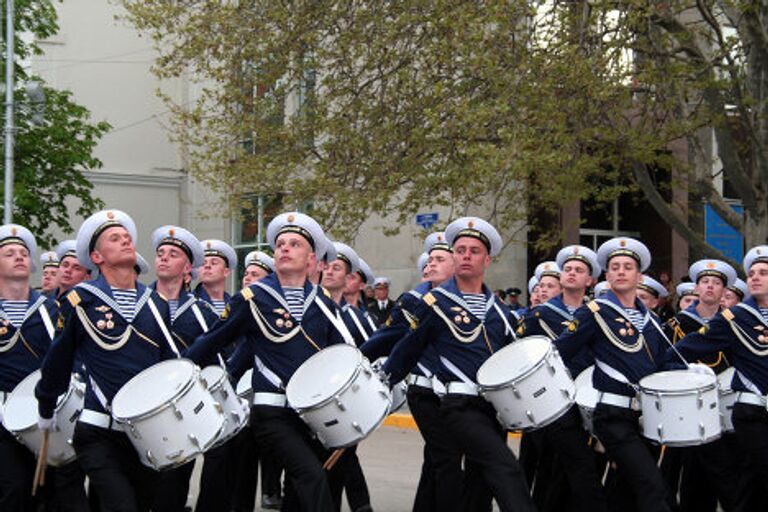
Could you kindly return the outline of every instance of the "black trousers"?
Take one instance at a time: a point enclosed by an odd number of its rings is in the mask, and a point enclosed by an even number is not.
[[[631,493],[634,502],[639,512],[662,512],[671,510],[672,497],[668,495],[667,487],[657,466],[657,461],[647,443],[641,436],[638,421],[640,413],[630,409],[598,403],[594,415],[594,423],[595,433],[605,447],[608,457],[617,464],[618,478]]]
[[[186,505],[190,485],[190,481],[194,467],[194,460],[179,467],[162,471],[158,473],[156,491],[152,506],[153,511],[183,512]]]
[[[79,422],[76,426],[73,441],[73,445],[78,456],[78,461],[99,496],[99,509],[103,512],[143,512],[150,509],[158,476],[157,472],[141,464],[133,445],[124,433],[93,426]]]
[[[32,482],[34,474],[36,461],[32,453],[15,439],[4,427],[0,424],[0,511],[7,512],[25,512],[34,510],[35,505],[31,494]]]
[[[200,489],[195,509],[196,512],[218,512],[230,502],[234,487],[237,456],[235,438],[229,440],[223,444],[205,452],[200,480]]]
[[[506,433],[496,419],[496,414],[491,404],[479,397],[455,395],[447,395],[441,401],[441,413],[451,436],[452,442],[463,453],[468,464],[475,464],[479,468],[482,478],[490,490],[502,512],[512,511],[522,512],[535,510],[523,473],[516,459],[507,444]]]
[[[50,499],[50,504],[46,503],[46,511],[50,509],[56,512],[89,512],[90,508],[85,490],[85,474],[77,460],[59,467],[48,467],[46,477],[46,485],[52,488]]]
[[[765,407],[746,404],[736,403],[733,409],[733,420],[736,438],[744,456],[744,470],[746,491],[748,495],[748,505],[745,505],[745,510],[768,510],[768,500],[766,486],[768,479],[768,412]]]
[[[335,509],[326,472],[322,467],[322,462],[328,453],[312,435],[309,430],[294,411],[284,407],[258,405],[251,408],[250,424],[258,450],[270,453],[285,470],[288,482],[282,508],[284,512],[292,511],[313,512],[333,512]]]
[[[578,408],[575,404],[559,419],[542,429],[545,444],[550,446],[556,455],[553,464],[553,481],[549,487],[543,510],[563,510],[561,496],[566,495],[567,510],[573,510],[587,512],[607,512],[607,504],[593,450],[589,445],[590,437],[584,428]],[[558,485],[557,475],[564,476],[565,487]]]
[[[343,491],[346,490],[346,495],[350,510],[354,512],[362,507],[370,504],[370,496],[366,480],[357,453],[357,445],[344,449],[346,450],[329,474],[329,483],[335,506],[337,511],[341,510],[342,498]]]

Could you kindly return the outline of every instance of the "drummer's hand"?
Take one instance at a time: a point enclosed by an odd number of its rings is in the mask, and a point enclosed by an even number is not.
[[[46,418],[38,417],[38,423],[37,421],[38,428],[42,431],[48,430],[49,431],[53,430],[55,423],[55,417],[50,418]]]
[[[688,364],[688,370],[692,372],[704,375],[708,375],[715,376],[714,370],[708,366],[704,364],[696,363]]]

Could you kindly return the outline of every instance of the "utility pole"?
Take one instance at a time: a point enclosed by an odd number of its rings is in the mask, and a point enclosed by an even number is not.
[[[4,150],[5,156],[4,205],[4,224],[12,223],[14,172],[14,50],[14,0],[6,0],[6,83],[5,122],[5,137]]]

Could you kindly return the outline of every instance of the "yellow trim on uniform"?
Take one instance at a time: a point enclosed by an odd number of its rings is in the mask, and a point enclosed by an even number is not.
[[[393,413],[386,417],[383,423],[384,426],[413,430],[418,430],[418,427],[412,415],[407,413]],[[508,432],[508,437],[513,438],[520,438],[522,434],[519,432]]]
[[[587,305],[591,312],[596,313],[600,310],[600,308],[599,304],[594,301],[590,301]]]
[[[731,309],[724,309],[721,314],[722,314],[723,317],[730,322],[731,320],[732,322],[735,317],[734,314],[729,310]]]
[[[241,290],[241,294],[246,301],[250,300],[254,295],[253,291],[249,288],[251,287],[246,287]]]
[[[72,306],[75,307],[81,302],[81,299],[76,291],[77,290],[72,290],[67,294],[67,298]]]
[[[437,300],[431,292],[429,292],[423,296],[423,301],[429,306],[433,306],[437,301]]]

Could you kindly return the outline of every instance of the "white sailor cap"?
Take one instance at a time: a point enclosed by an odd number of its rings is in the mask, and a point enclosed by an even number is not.
[[[40,261],[43,268],[52,267],[59,268],[59,260],[55,251],[45,251],[40,256]]]
[[[644,290],[653,295],[657,298],[662,297],[668,297],[668,291],[661,283],[647,275],[642,275],[642,281],[636,287]]]
[[[530,295],[532,294],[534,289],[539,283],[538,278],[537,280],[536,276],[533,276],[529,279],[528,284],[528,294]]]
[[[136,252],[136,264],[134,268],[138,275],[143,275],[149,273],[149,266],[147,261],[143,257],[140,253]]]
[[[452,222],[446,227],[445,236],[451,248],[459,238],[467,236],[480,240],[486,247],[490,256],[494,257],[500,253],[502,246],[502,241],[498,232],[491,224],[484,220],[476,217],[462,217]]]
[[[277,238],[281,233],[290,232],[298,234],[307,240],[317,256],[318,260],[322,259],[321,254],[325,253],[326,238],[323,230],[320,226],[314,219],[307,215],[299,212],[286,212],[275,217],[269,224],[267,228],[267,240],[274,251]]]
[[[272,257],[261,251],[251,251],[246,255],[245,260],[245,268],[246,268],[252,265],[258,266],[268,273],[273,273],[275,269],[274,265],[274,261]]]
[[[596,298],[606,293],[610,290],[610,284],[606,281],[599,281],[594,287],[594,295]]]
[[[361,276],[366,285],[370,286],[374,284],[375,278],[373,273],[369,265],[365,262],[363,258],[359,258],[358,262],[359,264],[358,274]]]
[[[198,280],[200,267],[193,267],[190,272],[191,281],[195,281]]]
[[[562,269],[566,262],[573,260],[581,261],[586,264],[590,270],[592,278],[597,279],[600,275],[602,270],[598,262],[596,253],[585,246],[577,245],[571,245],[563,248],[559,251],[556,257],[556,264]]]
[[[337,259],[337,254],[336,249],[332,241],[325,236],[323,236],[322,242],[317,242],[317,248],[315,251],[317,261],[322,261],[328,263]]]
[[[201,246],[204,257],[212,256],[216,256],[224,260],[229,269],[235,269],[237,266],[237,256],[235,250],[228,244],[222,240],[214,239],[209,239],[201,241]]]
[[[137,234],[135,224],[129,215],[119,210],[103,210],[92,215],[86,219],[80,227],[76,239],[76,249],[77,257],[81,264],[92,270],[97,270],[97,265],[91,260],[90,256],[100,235],[106,230],[113,227],[123,227],[129,233],[135,245],[137,238]]]
[[[429,254],[426,252],[422,252],[424,253],[421,253],[417,261],[417,263],[416,267],[419,272],[420,273],[424,273],[423,272],[429,261]]]
[[[181,249],[187,256],[192,266],[197,267],[201,266],[204,262],[204,256],[201,243],[198,238],[186,229],[172,225],[166,225],[156,229],[151,235],[152,247],[156,252],[161,245],[170,245]]]
[[[750,268],[756,263],[768,263],[768,245],[762,245],[754,247],[748,251],[744,258],[743,262],[743,266],[745,273],[749,273]]]
[[[546,261],[539,264],[535,269],[534,274],[538,282],[540,282],[542,278],[547,276],[554,277],[559,279],[561,271],[559,267],[556,262],[552,261]]]
[[[637,261],[641,272],[643,272],[651,265],[651,256],[647,247],[641,242],[635,239],[627,237],[619,237],[608,240],[599,246],[597,253],[597,258],[600,266],[607,271],[609,260],[616,256],[627,256]]]
[[[390,279],[386,277],[376,277],[374,281],[374,287],[384,286],[389,287],[391,283]]]
[[[359,271],[359,257],[355,251],[349,246],[340,242],[331,242],[336,252],[336,259],[343,261],[349,266],[349,273],[353,273]]]
[[[695,283],[689,282],[684,282],[676,285],[676,293],[679,299],[684,296],[689,295],[698,295],[696,291],[696,287]]]
[[[750,296],[747,284],[741,279],[737,278],[733,284],[728,286],[727,288],[739,296],[742,301],[747,300]]]
[[[29,253],[30,259],[30,271],[34,273],[37,269],[36,265],[37,251],[37,245],[34,235],[25,227],[15,224],[7,224],[0,226],[0,247],[9,244],[18,244],[24,246]]]
[[[698,283],[699,279],[706,276],[712,276],[720,278],[723,282],[725,286],[729,286],[733,284],[737,276],[736,272],[731,265],[723,261],[712,259],[703,259],[692,264],[689,268],[689,277],[693,283]]]
[[[64,258],[68,257],[72,257],[77,259],[76,241],[72,239],[68,240],[65,240],[59,243],[56,248],[56,252],[59,262],[62,262]]]
[[[423,252],[429,254],[433,250],[443,250],[449,252],[453,252],[451,245],[448,244],[446,237],[445,232],[434,232],[427,236],[424,242],[424,247]]]

